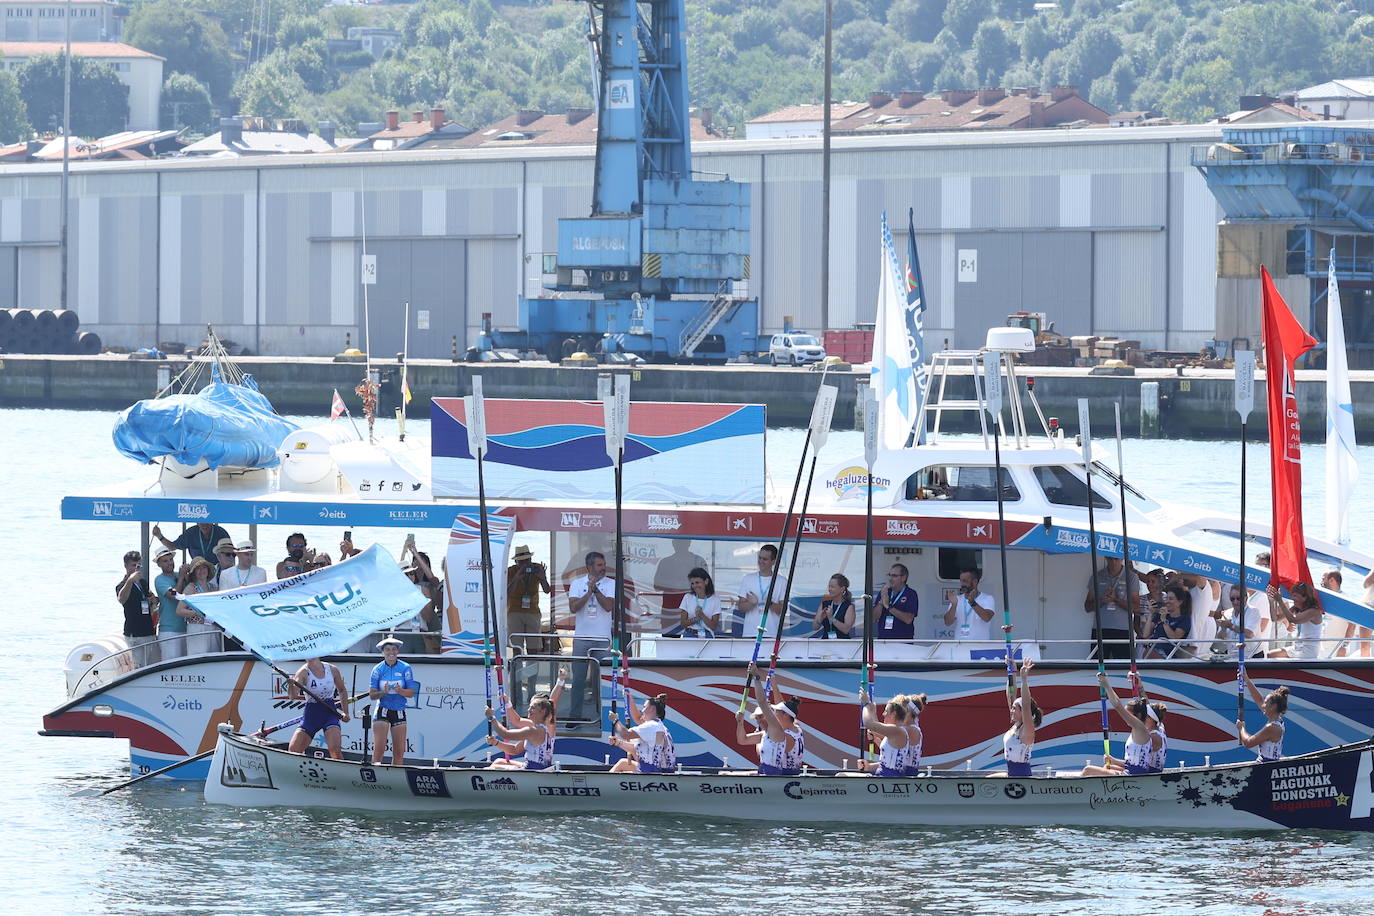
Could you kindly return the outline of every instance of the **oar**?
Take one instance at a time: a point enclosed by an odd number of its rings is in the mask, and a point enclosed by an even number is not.
[[[1081,448],[1086,474],[1086,500],[1090,532],[1090,552],[1091,566],[1090,577],[1098,667],[1099,674],[1105,674],[1105,652],[1101,621],[1101,610],[1096,581],[1097,563],[1095,524],[1093,501],[1090,417],[1087,398],[1079,398],[1078,403]],[[1099,686],[1099,691],[1104,758],[1110,756],[1110,744],[1106,692],[1105,687]]]
[[[472,379],[472,393],[464,398],[469,450],[476,458],[479,504],[479,535],[484,546],[487,542],[488,534],[484,481],[483,456],[486,446],[486,435],[484,405],[481,377],[475,375]],[[487,587],[486,569],[482,570],[483,646],[484,678],[486,711],[491,714],[493,707],[493,669],[491,624],[492,618],[491,595]],[[488,738],[493,734],[492,719],[490,715],[486,717]],[[483,549],[480,553],[479,563],[485,566],[489,559]]]
[[[1237,644],[1237,720],[1244,720],[1245,669],[1246,657],[1244,619],[1249,600],[1246,579],[1245,521],[1247,508],[1247,475],[1246,446],[1248,417],[1254,406],[1254,373],[1256,361],[1254,351],[1245,350],[1234,352],[1235,381],[1234,386],[1235,408],[1240,417],[1241,468],[1240,473],[1239,562],[1239,583],[1242,600],[1240,606],[1234,609]]]
[[[995,471],[994,484],[998,516],[998,541],[1002,586],[1003,624],[1007,678],[1007,693],[1009,705],[1015,698],[1015,669],[1011,636],[1012,627],[1010,606],[1002,477],[1002,466],[1000,458],[1000,435],[1003,394],[1000,352],[986,352],[983,357],[983,373],[985,406],[991,417],[994,448]]]
[[[614,602],[611,614],[611,704],[612,735],[620,718],[619,705],[622,691],[628,678],[628,661],[621,640],[625,633],[624,588],[625,570],[622,521],[624,444],[628,431],[629,397],[629,375],[622,374],[604,375],[598,378],[598,392],[603,408],[605,449],[613,467],[614,495],[614,542],[613,555],[616,573]]]
[[[751,666],[756,666],[765,632],[779,567],[783,558],[780,550],[787,542],[796,501],[805,467],[805,457],[814,433],[812,426],[808,425],[794,482],[794,486],[788,506],[778,544],[779,551],[775,558],[774,568],[763,601],[763,609],[756,633],[751,659]],[[738,711],[743,713],[747,707],[752,680],[752,674],[746,678]]]
[[[201,760],[213,755],[215,748],[208,750],[114,786],[99,793],[101,797],[131,786],[148,779],[158,776],[196,761]],[[264,737],[277,731],[297,725],[303,720],[303,714],[269,727],[262,727],[252,737]],[[367,691],[348,698],[346,705],[349,705],[369,695]]]
[[[860,648],[860,670],[859,683],[861,690],[866,686],[869,697],[873,697],[876,666],[873,656],[873,609],[872,605],[874,548],[873,537],[873,470],[876,459],[878,444],[879,411],[876,393],[870,385],[864,388],[864,402],[863,406],[865,459],[867,471],[866,490],[865,577],[863,589],[864,612],[863,623],[863,641]],[[870,744],[864,722],[864,705],[861,701],[860,706],[858,746],[865,761],[869,759]]]
[[[1120,401],[1114,402],[1117,456],[1118,496],[1121,512],[1123,571],[1126,581],[1129,620],[1128,639],[1130,659],[1129,668],[1133,691],[1138,698],[1142,693],[1142,685],[1138,675],[1136,660],[1136,620],[1129,613],[1129,603],[1131,595],[1130,578],[1133,565],[1130,553],[1127,524],[1127,492],[1124,476],[1124,466]]]
[[[786,586],[784,592],[781,611],[775,629],[775,637],[765,680],[765,697],[772,702],[772,682],[776,671],[791,592],[795,578],[802,536],[819,453],[828,435],[838,394],[838,387],[822,384],[819,389],[810,424],[811,433],[809,438],[812,456],[802,503],[801,512],[798,519]]]

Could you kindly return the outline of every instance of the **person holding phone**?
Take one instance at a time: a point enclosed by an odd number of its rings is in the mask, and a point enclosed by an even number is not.
[[[543,633],[542,610],[540,606],[540,595],[552,593],[545,564],[535,562],[529,546],[521,545],[515,549],[512,565],[508,567],[506,592],[507,598],[506,621],[507,644],[522,654],[537,654],[542,651],[542,637],[531,635]]]
[[[981,592],[981,569],[971,567],[962,571],[959,578],[960,587],[952,598],[943,619],[945,626],[955,626],[955,637],[960,640],[981,641],[993,641],[995,602],[992,595]]]

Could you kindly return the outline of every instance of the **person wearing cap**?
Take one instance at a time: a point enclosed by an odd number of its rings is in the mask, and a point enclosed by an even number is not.
[[[379,765],[385,752],[388,735],[391,741],[393,765],[403,765],[406,748],[406,702],[416,695],[419,685],[409,664],[399,658],[402,641],[394,637],[388,637],[377,644],[384,659],[371,671],[369,697],[378,701],[378,714],[373,721],[373,737],[372,764]]]
[[[130,655],[135,666],[140,667],[160,661],[152,613],[155,603],[155,597],[147,582],[142,566],[142,554],[135,549],[124,554],[124,575],[116,586],[116,595],[124,613],[123,635],[131,648]]]
[[[1138,696],[1128,705],[1123,703],[1110,684],[1106,672],[1098,672],[1097,679],[1109,702],[1130,728],[1130,735],[1125,742],[1123,759],[1105,755],[1101,766],[1090,765],[1083,768],[1082,776],[1144,775],[1163,773],[1167,755],[1167,737],[1164,730],[1166,707],[1162,702],[1149,702],[1142,685]],[[1128,676],[1138,683],[1140,678],[1133,673]]]
[[[213,561],[216,565],[213,576],[217,589],[224,590],[233,587],[231,583],[222,582],[223,574],[234,568],[237,558],[234,542],[228,538],[224,538],[215,545]]]
[[[160,571],[153,582],[159,608],[157,629],[158,633],[158,645],[162,659],[167,660],[178,658],[186,655],[186,619],[176,613],[177,600],[175,596],[178,582],[175,566],[175,551],[161,544],[154,552],[154,560]]]
[[[517,547],[507,574],[507,600],[506,621],[507,645],[524,654],[536,654],[542,650],[542,637],[523,634],[539,634],[543,632],[542,613],[540,606],[540,593],[551,594],[552,589],[548,579],[545,564],[534,562],[532,552],[528,546],[522,545]]]
[[[208,522],[200,522],[184,531],[174,540],[169,540],[163,536],[160,526],[155,525],[151,532],[153,537],[171,550],[185,550],[189,560],[204,558],[213,563],[215,559],[215,547],[222,541],[230,539],[228,534],[221,526]]]
[[[799,775],[805,750],[804,738],[797,716],[801,698],[793,697],[786,701],[769,705],[765,697],[763,680],[752,661],[748,666],[747,677],[752,682],[757,706],[752,715],[760,729],[751,732],[746,729],[743,710],[736,713],[736,740],[738,744],[759,746],[759,775],[773,775],[792,776]]]
[[[219,575],[219,585],[222,590],[232,589],[265,583],[268,579],[265,570],[255,564],[256,552],[254,544],[249,540],[243,540],[232,546],[237,564],[227,569],[221,569]]]
[[[187,620],[186,651],[188,655],[207,654],[217,651],[222,644],[214,635],[219,632],[214,625],[206,621],[204,616],[184,600],[177,605],[176,614]],[[214,565],[203,557],[197,557],[185,570],[185,579],[179,591],[182,596],[193,596],[218,590],[212,578]]]

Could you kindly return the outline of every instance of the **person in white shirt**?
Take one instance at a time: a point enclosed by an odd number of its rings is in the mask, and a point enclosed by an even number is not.
[[[1214,614],[1221,600],[1221,589],[1219,583],[1200,575],[1189,573],[1175,573],[1174,584],[1180,584],[1189,589],[1192,617],[1189,641],[1198,657],[1205,658],[1211,653],[1216,634],[1216,618]]]
[[[743,617],[742,638],[755,638],[762,619],[764,598],[769,595],[769,586],[772,581],[771,602],[768,607],[770,620],[776,620],[775,616],[786,612],[783,598],[787,591],[788,579],[779,573],[774,582],[774,570],[778,555],[778,548],[771,544],[765,544],[759,550],[757,557],[757,571],[744,576],[739,587],[736,610]]]
[[[1239,610],[1242,614],[1242,626],[1245,634],[1246,650],[1246,658],[1253,658],[1265,648],[1259,637],[1259,614],[1254,605],[1246,602],[1244,588],[1239,585],[1230,585],[1227,591],[1228,599],[1232,612],[1217,611],[1216,622],[1218,642],[1227,641],[1227,656],[1232,659],[1236,658],[1237,642],[1236,638],[1237,628],[1233,616]]]
[[[573,665],[573,694],[571,718],[581,719],[589,702],[587,691],[590,670],[599,670],[580,657],[590,657],[598,661],[610,655],[610,640],[612,632],[612,614],[615,598],[615,580],[608,575],[604,554],[593,550],[585,556],[586,574],[574,580],[568,590],[569,608],[574,615],[576,623],[572,654],[575,658]]]
[[[955,626],[955,637],[960,640],[985,641],[993,640],[995,607],[994,597],[980,591],[982,571],[976,568],[968,568],[960,573],[960,589],[952,598],[943,619],[946,626]]]
[[[249,540],[244,540],[235,545],[236,561],[235,566],[220,570],[219,575],[219,588],[225,590],[264,583],[268,580],[265,570],[255,564],[256,554],[254,544]]]
[[[1323,644],[1319,650],[1319,657],[1344,657],[1358,654],[1356,637],[1357,626],[1354,622],[1346,621],[1332,614],[1324,619]],[[1321,578],[1321,587],[1340,593],[1343,583],[1342,573],[1337,569],[1332,569],[1325,572]]]

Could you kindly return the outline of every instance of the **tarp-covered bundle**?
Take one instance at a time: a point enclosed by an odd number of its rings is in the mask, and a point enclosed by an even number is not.
[[[113,432],[114,444],[121,453],[145,464],[166,456],[191,467],[203,460],[211,467],[273,467],[279,463],[278,448],[288,434],[299,427],[278,416],[267,398],[260,392],[251,376],[243,375],[242,384],[224,382],[215,371],[212,382],[195,395],[180,394],[140,401],[121,413]]]

